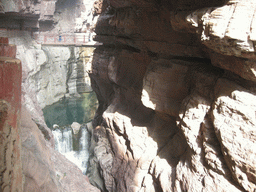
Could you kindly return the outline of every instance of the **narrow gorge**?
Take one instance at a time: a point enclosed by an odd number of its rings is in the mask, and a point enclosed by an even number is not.
[[[154,192],[241,191],[256,192],[256,59],[256,2],[252,0],[137,0],[2,0],[0,7],[0,34],[1,38],[0,77],[0,144],[1,152],[0,191],[54,192],[62,191]],[[71,161],[75,158],[78,164],[74,165]]]

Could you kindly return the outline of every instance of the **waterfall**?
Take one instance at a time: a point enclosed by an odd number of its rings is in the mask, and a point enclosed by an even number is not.
[[[55,142],[55,150],[56,150],[62,154],[68,159],[75,164],[82,170],[83,174],[85,174],[87,169],[87,165],[89,157],[89,145],[90,135],[87,129],[87,125],[82,125],[78,134],[74,134],[71,127],[70,126],[61,128],[54,129],[52,132],[54,136]]]

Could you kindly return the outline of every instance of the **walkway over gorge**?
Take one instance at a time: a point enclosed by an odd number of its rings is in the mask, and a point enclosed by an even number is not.
[[[46,45],[67,46],[83,46],[92,47],[101,45],[101,43],[98,43],[92,40],[92,38],[91,34],[87,33],[73,33],[71,34],[62,34],[64,35],[58,34],[42,34],[36,35],[36,41],[41,44]]]
[[[93,41],[93,37],[92,34],[88,33],[73,33],[67,34],[47,33],[42,33],[13,29],[14,30],[0,28],[0,36],[2,37],[6,37],[10,38],[14,37],[30,35],[36,42],[43,45],[58,46],[78,46],[91,47],[95,47],[101,45],[103,44],[95,41]]]

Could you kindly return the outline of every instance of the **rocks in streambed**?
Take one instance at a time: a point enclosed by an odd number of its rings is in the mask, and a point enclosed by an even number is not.
[[[79,130],[80,130],[81,126],[79,123],[75,122],[74,121],[71,125],[71,127],[73,131],[73,132],[75,135],[78,134]]]

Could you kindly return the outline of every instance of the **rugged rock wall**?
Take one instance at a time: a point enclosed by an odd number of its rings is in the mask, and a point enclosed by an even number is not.
[[[37,121],[47,130],[46,126],[42,117],[42,113],[41,109],[58,101],[64,98],[80,97],[79,93],[91,92],[90,80],[86,71],[90,68],[89,61],[94,48],[70,47],[58,47],[42,45],[38,43],[38,36],[49,33],[57,35],[66,33],[71,34],[75,32],[80,32],[93,34],[94,24],[97,20],[97,11],[101,1],[86,1],[80,0],[75,2],[68,0],[38,1],[30,0],[26,1],[21,0],[3,1],[1,3],[0,21],[1,19],[0,32],[1,36],[9,37],[11,43],[17,45],[17,57],[23,62],[23,81],[22,86],[25,106],[32,112],[32,118]]]
[[[0,147],[1,151],[0,160],[0,191],[6,192],[13,191],[27,191],[31,192],[46,191],[52,192],[61,191],[100,191],[89,183],[88,179],[77,166],[70,162],[63,156],[53,149],[52,137],[51,133],[44,123],[43,118],[39,113],[32,113],[33,117],[30,115],[25,106],[21,106],[21,102],[24,102],[25,93],[23,93],[23,99],[21,100],[22,69],[20,60],[15,59],[16,53],[16,46],[12,45],[8,45],[8,38],[0,38],[0,127],[0,134],[1,138]],[[31,93],[26,96],[34,96]]]
[[[37,43],[36,38],[39,32],[44,32],[53,28],[57,23],[55,15],[57,9],[59,14],[61,10],[59,4],[68,2],[72,3],[76,6],[73,1],[52,1],[44,0],[40,1],[34,0],[15,0],[7,1],[3,0],[0,4],[0,36],[9,37],[11,43],[17,45],[17,56],[15,46],[1,46],[1,53],[11,54],[7,56],[19,58],[22,62],[22,79],[21,81],[21,63],[17,59],[1,58],[0,79],[0,99],[5,99],[0,102],[1,151],[0,164],[1,168],[0,177],[0,186],[3,191],[81,191],[99,191],[98,189],[90,185],[86,176],[84,176],[80,170],[63,156],[57,152],[53,150],[53,137],[51,132],[45,123],[41,107],[45,106],[53,103],[64,97],[69,93],[74,95],[82,92],[91,91],[91,88],[85,85],[89,84],[89,79],[84,73],[87,69],[84,67],[91,54],[82,48],[54,47],[43,46]],[[73,16],[70,12],[65,19],[73,21]],[[76,24],[74,23],[70,28],[75,28]],[[93,14],[90,8],[87,13]],[[21,103],[23,104],[22,111],[20,107]],[[22,81],[22,89],[20,86]],[[17,100],[21,98],[21,102]],[[21,119],[21,127],[19,124]]]
[[[92,55],[93,48],[72,47],[67,47],[43,46],[31,43],[30,45],[25,46],[24,41],[18,42],[16,37],[12,40],[17,44],[18,57],[25,62],[24,66],[24,77],[23,86],[29,89],[34,91],[37,97],[40,107],[43,108],[56,102],[65,97],[72,97],[77,96],[82,93],[92,92],[90,85],[90,80],[86,71],[90,66],[90,59]]]
[[[11,43],[17,45],[17,58],[21,60],[23,64],[23,81],[22,85],[24,97],[24,101],[27,107],[32,113],[33,118],[37,117],[41,124],[45,127],[43,119],[39,117],[43,115],[40,108],[53,104],[61,99],[75,96],[80,97],[79,93],[91,92],[90,80],[86,72],[90,67],[90,58],[92,54],[93,48],[73,47],[64,46],[60,47],[49,46],[40,44],[38,38],[41,34],[41,38],[45,34],[57,35],[65,34],[74,35],[75,32],[80,32],[87,33],[93,36],[95,25],[102,2],[93,0],[89,1],[80,0],[76,1],[64,0],[39,1],[33,0],[15,0],[7,1],[1,1],[0,21],[1,19],[0,30],[0,35],[4,37],[9,37]]]
[[[24,191],[32,192],[45,191],[53,192],[60,191],[66,192],[75,191],[100,191],[91,185],[88,181],[87,176],[83,175],[81,170],[62,155],[53,149],[45,139],[30,115],[23,105],[21,113],[21,130],[22,152],[22,160],[24,177]]]
[[[94,95],[90,84],[90,79],[87,72],[91,67],[92,56],[94,48],[90,47],[60,46],[56,46],[42,45],[37,43],[33,40],[28,32],[10,32],[2,32],[3,35],[10,37],[10,42],[17,45],[17,56],[23,63],[23,78],[22,85],[24,102],[26,106],[32,112],[32,117],[45,126],[44,121],[42,118],[43,114],[41,110],[47,107],[60,102],[61,101],[74,111],[74,116],[80,116],[76,114],[80,111],[75,108],[80,107],[83,113],[87,110],[85,106],[81,106],[81,102],[86,102],[86,98],[90,95]],[[50,114],[49,122],[54,122],[46,125],[51,127],[53,123],[58,123],[62,121],[64,125],[68,124],[68,117],[66,117],[67,121],[63,121],[64,117],[67,116],[65,109],[61,109],[58,105],[58,114]],[[77,118],[73,117],[69,118],[74,120]],[[83,114],[81,114],[81,118],[83,121]],[[88,119],[92,119],[91,115]]]
[[[256,93],[255,87],[255,51],[254,40],[255,2],[238,0],[224,1],[192,1],[188,0],[176,1],[132,1],[110,0],[103,3],[103,11],[97,23],[95,39],[104,44],[95,50],[91,74],[92,86],[97,95],[99,102],[99,107],[94,120],[90,180],[103,190],[108,191],[254,191],[256,187],[256,167],[255,106],[254,102]]]
[[[9,29],[13,29],[24,30],[33,32],[38,30],[40,26],[48,25],[53,23],[53,17],[55,10],[55,5],[57,1],[58,0],[51,0],[47,1],[43,0],[37,1],[39,0],[2,0],[1,2],[0,15],[1,22],[0,27],[2,28]]]

